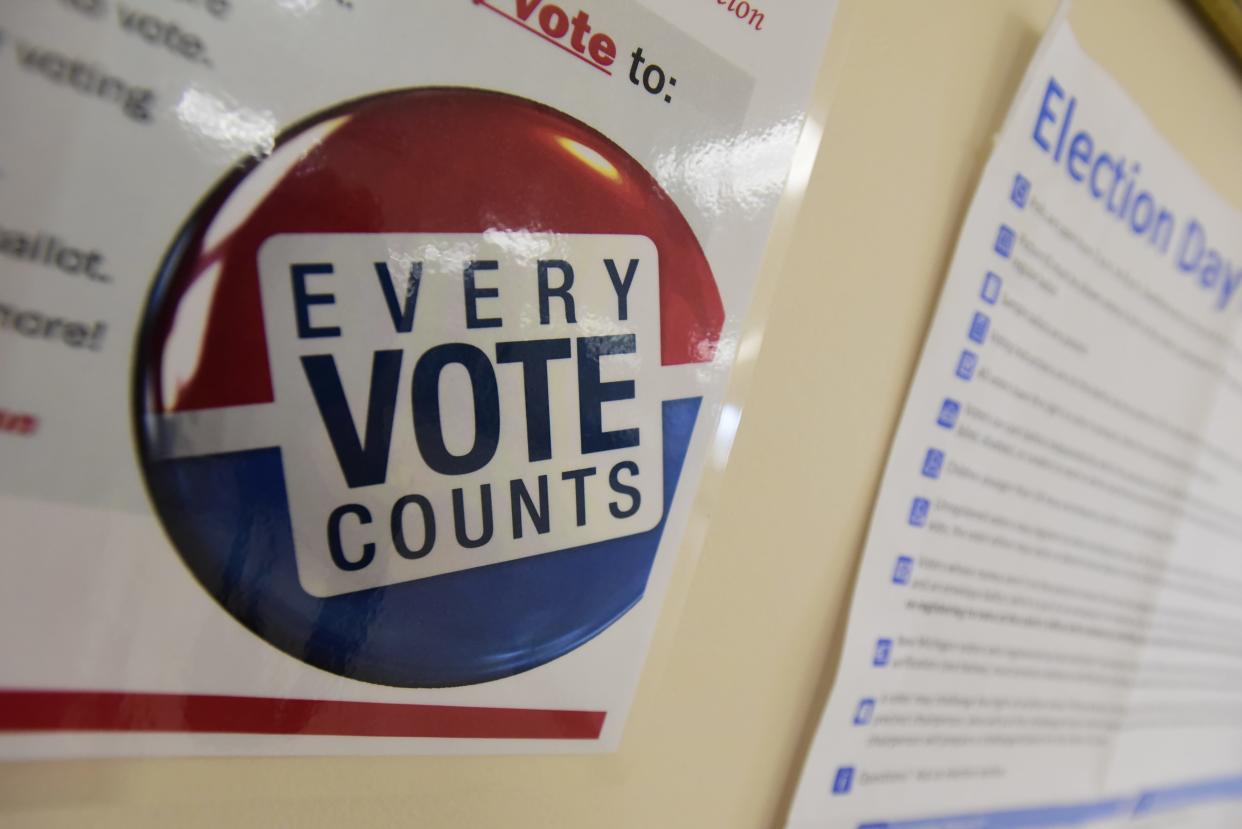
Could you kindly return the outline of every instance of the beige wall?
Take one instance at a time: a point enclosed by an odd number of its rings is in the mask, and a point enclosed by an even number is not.
[[[756,827],[780,824],[809,736],[829,688],[855,566],[883,462],[961,220],[995,132],[1053,6],[1049,0],[843,0],[816,97],[824,140],[778,279],[771,264],[760,293],[768,309],[763,353],[737,378],[748,402],[729,468],[716,485],[705,542],[697,563],[683,555],[620,753],[593,757],[350,759],[207,759],[30,764],[0,766],[0,822],[27,825],[300,825],[711,827]],[[1118,77],[1163,132],[1237,205],[1242,207],[1242,79],[1184,6],[1172,0],[1079,0],[1071,19],[1086,50]]]

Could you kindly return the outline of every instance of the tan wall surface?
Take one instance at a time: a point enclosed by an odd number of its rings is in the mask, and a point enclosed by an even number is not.
[[[768,309],[762,353],[736,378],[748,401],[729,467],[705,492],[711,517],[700,557],[682,556],[620,752],[605,756],[491,758],[201,759],[0,765],[0,824],[36,826],[407,825],[423,827],[756,827],[780,825],[809,738],[830,686],[856,565],[881,470],[959,227],[996,130],[1055,4],[1045,0],[843,0],[815,98],[824,140],[781,268],[771,255],[758,305]],[[1122,82],[1154,122],[1235,205],[1242,207],[1242,77],[1187,8],[1174,0],[1079,0],[1070,18],[1085,49]]]

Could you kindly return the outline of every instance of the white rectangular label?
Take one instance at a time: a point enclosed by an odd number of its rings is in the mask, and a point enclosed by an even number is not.
[[[655,246],[646,237],[489,232],[481,234],[285,234],[268,239],[259,253],[262,302],[300,582],[314,596],[329,596],[502,562],[634,534],[654,528],[662,512],[660,400],[644,386],[660,366],[658,264]]]

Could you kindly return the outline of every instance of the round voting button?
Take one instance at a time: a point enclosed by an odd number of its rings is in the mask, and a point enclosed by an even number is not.
[[[400,686],[437,687],[482,682],[529,670],[587,642],[641,601],[699,411],[694,374],[671,366],[712,361],[724,314],[710,267],[687,221],[652,176],[631,156],[596,130],[552,108],[512,95],[465,88],[425,88],[386,93],[335,106],[288,129],[270,154],[237,167],[209,192],[173,240],[150,294],[137,352],[134,403],[140,457],[155,510],[190,571],[228,613],[274,647],[317,667],[359,680]]]

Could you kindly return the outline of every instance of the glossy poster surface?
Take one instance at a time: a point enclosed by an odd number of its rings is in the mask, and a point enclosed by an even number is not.
[[[724,382],[795,147],[833,9],[818,3],[558,6],[547,2],[184,2],[137,5],[109,0],[10,3],[0,14],[0,91],[20,117],[0,122],[0,518],[6,530],[0,603],[0,753],[12,757],[118,754],[589,751],[616,747],[720,412]]]

